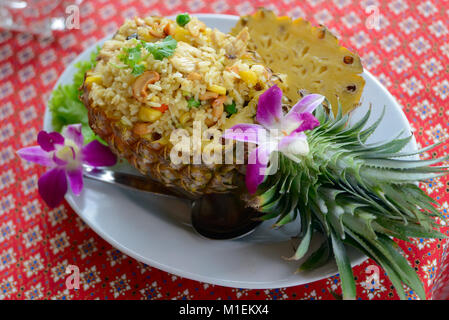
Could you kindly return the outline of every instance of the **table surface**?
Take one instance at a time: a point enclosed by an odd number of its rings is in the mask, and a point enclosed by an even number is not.
[[[356,51],[363,59],[364,67],[375,75],[397,99],[410,122],[419,145],[424,146],[441,140],[449,135],[449,21],[449,0],[409,1],[399,0],[383,1],[371,0],[357,1],[347,0],[265,1],[219,0],[215,1],[197,0],[149,0],[131,1],[85,0],[80,8],[81,29],[57,33],[47,38],[0,30],[0,299],[316,299],[333,299],[330,291],[341,292],[339,275],[306,285],[272,290],[250,290],[229,288],[202,283],[175,276],[143,264],[119,252],[93,232],[66,203],[51,211],[38,196],[37,181],[45,169],[22,161],[14,154],[17,149],[35,144],[37,132],[41,129],[46,102],[54,84],[67,65],[82,51],[106,35],[114,32],[126,18],[155,14],[168,15],[184,12],[247,14],[262,6],[293,17],[303,17],[317,24],[324,24],[341,39],[344,45]],[[413,239],[409,244],[398,240],[410,263],[420,275],[429,299],[449,299],[449,246],[446,240]],[[365,281],[371,271],[367,267],[376,263],[369,260],[353,269],[357,280],[357,296],[361,299],[398,299],[390,283],[382,270],[378,289],[369,289]],[[439,209],[447,219],[439,222],[443,225],[442,231],[448,234],[449,210],[449,179],[439,178],[421,184],[424,190],[441,203]],[[81,276],[81,289],[67,289],[65,268],[69,265],[78,265]],[[369,17],[379,12],[379,24],[377,29],[369,28]],[[446,147],[441,147],[434,152],[421,155],[425,158],[448,154]],[[408,299],[417,299],[416,294],[407,288],[406,292]]]

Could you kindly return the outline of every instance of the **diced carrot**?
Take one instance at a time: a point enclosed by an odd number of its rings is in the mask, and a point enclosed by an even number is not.
[[[175,33],[175,25],[174,27],[171,23],[167,23],[164,28],[163,30],[165,34],[170,35],[174,35]]]
[[[168,109],[168,105],[164,104],[160,104],[162,105],[159,107],[151,107],[154,109],[159,111],[163,113],[167,111]]]

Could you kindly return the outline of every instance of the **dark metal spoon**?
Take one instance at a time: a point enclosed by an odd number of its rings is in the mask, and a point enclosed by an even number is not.
[[[116,185],[130,189],[146,192],[159,197],[174,198],[190,201],[190,224],[197,233],[209,239],[226,240],[241,238],[252,233],[261,222],[255,219],[259,213],[256,210],[246,207],[239,197],[231,193],[221,194],[210,194],[201,196],[196,198],[177,190],[166,187],[160,183],[149,179],[143,176],[104,169],[95,168],[84,166],[84,177],[94,180]]]
[[[193,228],[200,234],[208,238],[220,240],[241,238],[252,233],[261,222],[260,220],[255,220],[258,214],[256,210],[246,207],[239,197],[231,193],[223,194],[208,194],[192,202],[191,220]]]

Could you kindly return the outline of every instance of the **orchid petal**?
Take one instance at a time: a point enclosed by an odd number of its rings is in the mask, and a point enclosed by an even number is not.
[[[245,180],[247,188],[250,194],[254,194],[257,190],[258,187],[265,179],[269,156],[271,152],[268,148],[262,146],[255,149],[250,153],[247,166]]]
[[[64,137],[71,140],[75,143],[77,147],[81,149],[83,145],[84,141],[84,138],[81,131],[82,125],[80,124],[74,124],[66,126],[63,130],[62,133]]]
[[[301,121],[301,123],[298,128],[293,131],[296,132],[300,132],[308,130],[311,130],[320,125],[320,123],[318,119],[312,114],[308,112],[304,112],[299,115],[299,117]]]
[[[302,120],[301,115],[300,113],[292,112],[294,113],[289,113],[282,119],[280,128],[285,134],[289,134],[297,129],[302,124]]]
[[[39,178],[38,183],[38,187],[39,193],[48,206],[52,208],[56,207],[63,199],[67,191],[67,180],[65,170],[62,168],[57,167],[47,172]]]
[[[17,153],[22,159],[45,166],[51,166],[54,164],[51,157],[51,153],[45,151],[39,146],[31,146],[33,147],[29,147],[23,148],[17,151]]]
[[[272,128],[275,124],[279,122],[282,117],[282,91],[276,84],[264,92],[259,98],[258,102],[256,118],[257,122],[267,128]]]
[[[67,171],[67,174],[72,192],[76,195],[80,194],[83,188],[83,172],[82,167],[80,167],[74,170]]]
[[[238,124],[229,129],[226,130],[223,136],[226,139],[234,140],[244,142],[258,143],[258,140],[261,135],[266,133],[266,129],[259,125],[255,124]]]
[[[94,140],[82,148],[82,161],[94,167],[103,166],[111,166],[115,164],[117,160],[116,156],[112,152],[107,146],[105,146],[98,141]]]
[[[293,106],[289,113],[303,113],[307,112],[311,113],[324,101],[325,97],[319,94],[309,94],[304,97]]]
[[[308,112],[302,113],[289,113],[282,121],[281,129],[287,134],[294,132],[300,132],[308,130],[312,130],[320,124],[318,120],[312,114]]]
[[[61,144],[61,146],[64,142],[64,138],[60,133],[56,132],[52,132],[48,133],[45,131],[40,131],[37,137],[37,141],[40,146],[43,150],[48,152],[51,151],[55,150],[55,144]]]

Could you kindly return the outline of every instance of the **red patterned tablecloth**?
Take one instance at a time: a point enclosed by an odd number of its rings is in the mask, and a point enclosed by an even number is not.
[[[306,285],[272,290],[244,290],[216,286],[178,277],[140,263],[116,250],[88,228],[65,202],[54,210],[48,209],[37,194],[37,179],[44,169],[21,161],[15,154],[16,149],[35,144],[37,132],[41,129],[46,102],[53,86],[64,69],[78,54],[104,36],[113,33],[125,19],[138,15],[156,14],[167,15],[186,11],[207,13],[247,14],[262,6],[293,17],[304,17],[316,24],[325,24],[340,37],[345,45],[357,51],[363,59],[365,68],[373,73],[398,100],[410,122],[419,144],[424,146],[449,136],[449,0],[412,1],[398,0],[383,1],[373,0],[356,1],[352,0],[257,1],[235,0],[148,0],[132,1],[88,0],[80,6],[81,28],[45,38],[21,33],[0,30],[0,299],[268,299],[334,299],[329,290],[340,292],[340,279],[335,276]],[[412,266],[417,270],[424,284],[429,299],[449,299],[449,241],[414,239],[411,243],[399,242]],[[391,284],[382,271],[379,288],[369,289],[365,282],[368,266],[374,263],[370,260],[353,269],[357,280],[357,294],[360,299],[397,299]],[[449,221],[449,180],[444,177],[422,183],[422,188],[441,203],[440,210],[448,219],[440,222],[445,227]],[[67,290],[65,269],[68,264],[78,265],[81,275],[81,286],[79,290]],[[373,10],[378,10],[380,19],[377,28],[370,28],[369,23]],[[448,154],[446,147],[441,147],[433,154],[426,154],[422,157]],[[416,293],[406,290],[408,299],[416,299]],[[448,234],[449,228],[443,227],[442,231]]]

